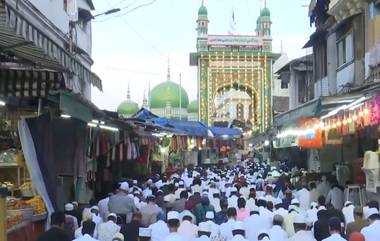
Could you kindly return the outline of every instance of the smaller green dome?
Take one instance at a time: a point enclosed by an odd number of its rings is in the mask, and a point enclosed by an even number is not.
[[[124,101],[118,106],[117,111],[119,115],[128,117],[138,112],[139,110],[138,104],[128,99],[125,101]]]
[[[199,8],[198,13],[198,15],[207,15],[208,13],[207,8],[203,5]]]
[[[261,12],[260,16],[265,17],[270,17],[271,14],[269,9],[267,8],[263,8]]]
[[[193,101],[188,105],[187,110],[188,113],[198,113],[198,102],[199,101],[195,100]]]
[[[261,20],[261,16],[260,15],[257,19],[256,23],[259,24]]]

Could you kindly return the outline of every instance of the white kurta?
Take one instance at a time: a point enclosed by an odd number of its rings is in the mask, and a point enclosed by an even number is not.
[[[286,241],[288,240],[288,236],[287,232],[280,227],[281,226],[275,225],[270,229],[269,228],[269,233],[268,231],[271,240],[280,241]]]
[[[183,239],[183,240],[187,241],[191,241],[193,239],[197,237],[198,233],[198,227],[192,223],[186,220],[180,224],[180,225],[178,229],[178,233]]]
[[[370,225],[362,229],[361,232],[364,236],[365,237],[365,241],[379,241],[380,233],[380,220],[376,220]]]
[[[245,234],[246,238],[250,241],[257,241],[257,237],[259,232],[263,230],[269,230],[270,227],[267,226],[264,218],[256,214],[254,214],[244,220]],[[222,232],[222,228],[221,226],[221,230]]]
[[[340,234],[332,234],[331,236],[327,238],[322,240],[323,241],[347,241],[347,240],[343,238]]]
[[[354,205],[350,205],[348,206],[343,208],[342,211],[343,214],[345,218],[346,226],[349,223],[356,221],[354,219]]]
[[[99,240],[92,238],[90,235],[86,234],[85,235],[81,237],[74,240],[72,241],[97,241]]]
[[[155,223],[150,225],[149,227],[151,230],[151,241],[163,241],[170,233],[169,234],[169,229],[167,225],[164,221],[160,220]]]
[[[241,235],[236,235],[229,241],[249,241],[246,239]]]
[[[220,236],[226,240],[228,240],[232,239],[233,235],[232,234],[232,228],[234,224],[236,221],[232,219],[229,219],[227,222],[220,225]]]
[[[120,231],[120,226],[119,226],[112,221],[107,221],[109,222],[103,223],[98,225],[98,237],[99,241],[112,241],[114,235]]]
[[[170,233],[168,236],[163,239],[163,241],[184,241],[184,240],[181,235],[180,235],[177,233]]]
[[[238,197],[236,195],[232,195],[232,196],[228,198],[228,205],[229,209],[231,207],[237,208],[235,209],[239,208],[237,207],[237,203]]]
[[[291,237],[290,236],[289,241],[316,241],[316,239],[314,237],[313,233],[310,231],[306,231],[302,230],[300,231],[299,231]]]
[[[295,197],[299,200],[300,204],[300,208],[306,211],[307,210],[309,209],[311,201],[310,200],[310,192],[305,188],[300,189],[302,190],[297,191]]]

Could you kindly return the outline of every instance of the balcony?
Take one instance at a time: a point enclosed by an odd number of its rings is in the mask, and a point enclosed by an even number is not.
[[[366,6],[366,1],[364,0],[331,0],[329,5],[329,9],[328,13],[334,17],[338,23],[348,18],[357,14],[363,13]]]

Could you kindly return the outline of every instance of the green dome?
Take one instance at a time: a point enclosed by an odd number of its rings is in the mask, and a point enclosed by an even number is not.
[[[270,17],[271,14],[269,9],[267,8],[263,8],[261,12],[260,16],[265,17]]]
[[[125,101],[124,101],[118,106],[117,111],[119,115],[124,116],[130,116],[138,112],[139,110],[138,104],[128,99]]]
[[[189,106],[187,108],[188,113],[198,113],[198,102],[199,101],[195,100],[191,102],[190,102]]]
[[[185,108],[189,105],[189,101],[188,96],[184,88],[177,84],[171,81],[166,81],[160,84],[159,84],[152,89],[151,94],[150,102],[151,108],[165,108],[167,105],[167,103],[170,103],[171,107],[175,108],[179,108],[180,104],[180,94],[181,96],[181,108]]]
[[[207,15],[208,13],[207,8],[206,7],[202,5],[199,9],[198,11],[198,15]]]
[[[257,19],[256,23],[259,24],[261,20],[261,16],[260,15]]]

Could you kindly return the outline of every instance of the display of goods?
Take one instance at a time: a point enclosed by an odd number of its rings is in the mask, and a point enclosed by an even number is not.
[[[23,209],[32,207],[29,204],[22,200],[15,199],[11,199],[7,201],[7,209],[10,210]]]
[[[42,199],[39,195],[38,195],[33,198],[25,202],[29,205],[34,209],[34,214],[41,214],[46,213],[46,208]]]
[[[33,187],[31,182],[26,182],[20,186],[19,189],[22,190],[31,190]]]
[[[14,226],[22,222],[23,220],[23,215],[21,214],[16,214],[18,215],[8,216],[6,218],[6,228],[9,229]]]
[[[0,182],[0,187],[9,189],[9,190],[13,189],[13,188],[15,185],[13,183],[9,182]]]

